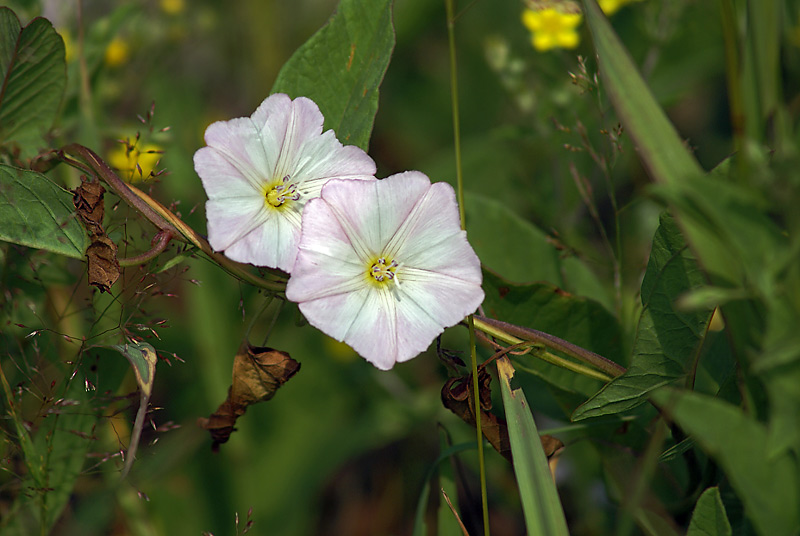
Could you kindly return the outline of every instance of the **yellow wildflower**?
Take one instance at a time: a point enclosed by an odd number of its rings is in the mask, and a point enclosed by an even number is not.
[[[522,22],[532,33],[532,44],[538,51],[545,51],[555,48],[564,48],[571,49],[576,47],[579,43],[580,38],[577,29],[582,20],[582,15],[578,13],[567,13],[551,8],[537,10],[527,9],[522,13]]]
[[[128,182],[135,182],[148,179],[155,172],[163,153],[162,148],[154,144],[146,144],[141,147],[137,145],[131,147],[124,143],[120,143],[108,154],[108,163],[117,170],[120,178]]]
[[[179,14],[183,11],[185,7],[184,0],[160,0],[160,7],[162,11],[170,15],[175,15]]]
[[[617,11],[622,7],[627,4],[641,0],[598,0],[598,3],[603,12],[607,15],[611,15]]]
[[[104,59],[105,65],[112,68],[120,66],[126,63],[130,54],[130,48],[127,42],[119,37],[115,37],[107,46],[105,52]]]
[[[63,40],[65,49],[65,60],[68,64],[75,57],[76,49],[75,51],[76,46],[68,29],[64,28],[58,30],[58,32],[61,36]]]

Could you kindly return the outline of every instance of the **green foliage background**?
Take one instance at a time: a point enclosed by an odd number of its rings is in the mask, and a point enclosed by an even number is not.
[[[796,109],[782,105],[798,95],[798,12],[791,2],[766,2],[761,13],[748,12],[754,28],[740,59],[739,93],[731,89],[724,5],[745,13],[743,2],[648,1],[628,5],[610,19],[632,63],[589,0],[578,51],[535,52],[520,21],[521,3],[481,1],[465,6],[456,23],[467,219],[470,238],[486,269],[486,314],[557,335],[628,366],[629,373],[605,386],[532,358],[515,357],[516,379],[540,425],[565,441],[557,483],[571,534],[797,534],[799,380],[797,234]],[[427,475],[441,451],[474,439],[474,432],[441,406],[439,391],[448,374],[433,349],[388,374],[377,371],[346,348],[305,326],[291,304],[262,311],[263,295],[174,246],[145,269],[128,268],[109,296],[89,291],[81,262],[2,242],[2,366],[6,377],[0,493],[3,533],[241,534],[250,519],[255,534],[410,534]],[[380,59],[393,45],[384,35],[368,38],[387,18],[359,20],[360,14],[390,9],[389,1],[352,0],[339,12],[338,24],[363,29],[366,39],[337,50],[322,31],[306,46],[331,49],[331,63],[318,65],[301,54],[286,62],[331,16],[335,1],[190,1],[174,12],[168,2],[83,2],[84,46],[81,56],[74,8],[31,0],[10,3],[24,24],[45,14],[66,41],[67,90],[56,125],[28,124],[20,136],[2,123],[0,141],[27,143],[22,154],[6,153],[0,172],[0,195],[22,180],[9,164],[36,154],[28,147],[79,142],[107,157],[136,132],[165,151],[159,166],[170,172],[141,186],[203,233],[205,196],[191,160],[210,121],[249,115],[272,89],[319,99],[329,127],[370,152],[383,176],[413,168],[455,185],[445,5],[425,0],[395,0],[392,10],[397,42],[382,85]],[[232,359],[254,317],[250,340],[287,351],[304,366],[271,402],[250,408],[217,454],[195,420],[212,412],[227,394]],[[150,400],[155,409],[128,482],[118,483],[118,472],[137,405],[136,380],[122,355],[90,344],[108,341],[121,330],[147,339],[161,354]],[[512,467],[493,451],[486,453],[493,534],[520,534],[526,529]],[[442,466],[438,477],[475,535],[480,525],[474,450],[466,450],[454,471]],[[153,230],[120,204],[107,231],[125,256],[146,250]],[[331,99],[326,74],[349,56],[354,60],[347,107]],[[435,492],[423,515],[442,534],[459,533]],[[466,330],[454,327],[443,336],[442,347],[466,356]],[[742,105],[747,136],[732,127],[725,95]],[[69,188],[78,184],[78,174],[62,165],[48,176]],[[8,195],[0,198],[0,217],[25,224]],[[722,306],[728,332],[708,331],[714,307]],[[129,47],[121,60],[106,57],[111,42]],[[605,77],[596,79],[594,38]],[[656,407],[677,425],[664,426]],[[655,105],[666,108],[672,132]],[[56,113],[43,97],[44,116]],[[14,24],[4,11],[3,28]],[[368,126],[378,106],[371,138]]]

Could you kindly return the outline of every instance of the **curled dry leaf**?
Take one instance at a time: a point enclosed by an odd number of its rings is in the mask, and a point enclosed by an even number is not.
[[[210,417],[198,419],[198,425],[209,431],[213,440],[212,450],[217,451],[220,444],[226,442],[233,431],[237,418],[244,414],[248,406],[271,399],[275,394],[278,388],[291,378],[300,368],[300,363],[292,359],[288,353],[264,347],[254,347],[245,342],[237,353],[234,360],[232,384],[229,390],[227,398]]]
[[[494,448],[508,460],[512,462],[512,457],[506,421],[491,412],[492,405],[491,398],[491,377],[484,366],[480,365],[478,369],[478,382],[481,412],[481,426],[483,434]],[[472,373],[464,377],[450,378],[443,387],[441,393],[443,405],[472,427],[476,425],[474,398],[472,382]],[[564,444],[557,438],[542,434],[540,437],[545,453],[549,459],[560,452]]]
[[[90,285],[95,286],[102,292],[106,292],[117,281],[121,274],[121,268],[117,259],[117,246],[107,236],[102,225],[104,214],[104,203],[103,199],[105,190],[99,181],[89,181],[86,176],[81,176],[81,183],[74,192],[73,203],[76,208],[78,216],[87,228],[92,242],[86,251],[86,255],[88,263],[88,281]]]
[[[90,235],[100,235],[105,234],[102,225],[104,214],[104,203],[103,201],[105,190],[99,181],[88,181],[85,175],[81,177],[81,183],[75,190],[73,198],[73,203],[77,210],[78,216],[85,225],[89,231]]]
[[[121,268],[117,259],[117,246],[105,235],[94,237],[93,241],[87,249],[86,254],[88,262],[88,280],[89,284],[95,286],[102,292],[107,292],[120,276],[121,272]]]

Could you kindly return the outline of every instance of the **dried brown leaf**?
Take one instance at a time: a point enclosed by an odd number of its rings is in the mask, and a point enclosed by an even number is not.
[[[227,398],[210,417],[198,419],[198,425],[209,431],[214,442],[211,449],[218,450],[220,444],[226,442],[232,433],[237,419],[246,412],[247,407],[253,404],[271,399],[279,388],[299,370],[300,363],[292,359],[288,353],[264,347],[253,347],[244,342],[234,358],[232,383]]]
[[[102,292],[107,292],[112,285],[117,281],[121,274],[121,268],[117,259],[117,246],[106,235],[94,236],[93,241],[87,249],[86,254],[88,262],[88,281],[90,285],[95,286]]]
[[[491,412],[491,377],[482,364],[478,369],[478,378],[481,413],[481,428],[483,434],[497,452],[512,462],[512,457],[506,421]],[[443,405],[469,425],[476,426],[475,409],[472,381],[472,373],[464,377],[450,378],[444,385],[441,393]],[[563,443],[554,436],[540,435],[545,453],[549,459],[563,447]]]
[[[107,292],[112,285],[118,280],[121,274],[121,268],[117,259],[117,246],[107,236],[102,225],[104,214],[104,196],[105,190],[99,181],[91,181],[85,176],[81,176],[81,184],[74,190],[73,203],[76,208],[78,217],[85,224],[92,242],[85,252],[88,263],[88,280],[89,284],[98,288],[103,292]]]
[[[89,181],[86,176],[82,176],[80,185],[74,190],[73,203],[77,210],[77,213],[82,222],[86,225],[92,239],[96,235],[105,235],[102,225],[104,216],[104,204],[103,199],[105,190],[99,181]]]

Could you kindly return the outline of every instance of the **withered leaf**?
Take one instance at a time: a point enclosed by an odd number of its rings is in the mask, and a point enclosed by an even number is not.
[[[95,235],[105,235],[102,225],[104,216],[104,204],[103,199],[105,190],[99,181],[89,181],[85,175],[81,177],[81,183],[75,190],[73,198],[73,203],[77,210],[77,213],[82,222],[86,225],[90,235],[93,239]]]
[[[491,396],[491,377],[482,364],[478,369],[478,387],[481,411],[481,428],[483,434],[497,452],[512,462],[512,457],[506,421],[490,412],[492,407]],[[450,378],[443,387],[441,393],[443,405],[472,427],[476,426],[475,409],[472,380],[472,373],[464,377]],[[546,435],[540,436],[545,453],[549,459],[559,452],[563,444],[559,439]]]
[[[81,184],[74,190],[73,203],[76,208],[78,216],[86,226],[92,242],[85,252],[88,263],[88,280],[89,284],[96,287],[102,292],[107,292],[112,285],[118,280],[121,274],[121,268],[117,259],[117,246],[107,236],[102,225],[104,214],[104,204],[103,199],[105,190],[99,181],[90,181],[84,174],[81,178]]]
[[[117,246],[106,235],[94,236],[93,241],[87,249],[86,254],[88,262],[88,281],[90,285],[95,286],[102,292],[107,292],[120,276],[121,272],[121,268],[117,259]]]
[[[253,404],[271,399],[279,388],[291,378],[300,368],[300,363],[292,359],[288,353],[264,347],[252,347],[245,341],[234,358],[232,383],[227,398],[210,417],[198,419],[198,425],[209,431],[213,440],[212,450],[217,451],[220,444],[226,442],[234,430],[234,426],[237,419],[246,412],[247,407]]]

